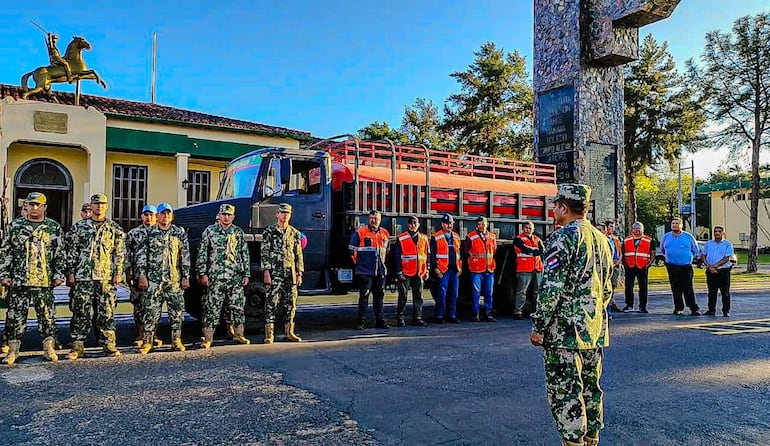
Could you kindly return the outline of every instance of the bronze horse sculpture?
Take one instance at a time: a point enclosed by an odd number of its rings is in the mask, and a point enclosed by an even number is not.
[[[67,77],[64,66],[52,64],[47,66],[41,66],[30,72],[23,75],[21,79],[21,86],[24,91],[22,98],[26,99],[31,95],[43,91],[51,96],[51,84],[66,82]],[[67,47],[63,57],[69,64],[72,74],[72,80],[75,81],[86,79],[93,79],[104,88],[108,88],[106,84],[95,71],[87,68],[82,56],[82,51],[91,49],[90,43],[83,38],[75,35]],[[30,90],[28,86],[28,80],[31,76],[35,82],[35,88]]]

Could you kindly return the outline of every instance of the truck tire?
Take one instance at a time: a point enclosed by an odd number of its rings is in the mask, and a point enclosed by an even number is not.
[[[203,288],[196,286],[192,286],[184,291],[184,299],[185,311],[192,317],[198,320],[201,320],[203,308],[202,302],[203,292]]]
[[[262,281],[256,280],[251,281],[246,289],[246,298],[244,310],[247,320],[264,320],[265,315],[264,312],[264,305],[266,297],[266,287]]]

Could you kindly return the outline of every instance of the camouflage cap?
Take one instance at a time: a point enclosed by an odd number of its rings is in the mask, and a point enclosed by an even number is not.
[[[293,210],[291,205],[287,203],[280,203],[278,207],[278,212],[281,213],[287,213],[292,214]]]
[[[41,205],[45,205],[47,204],[47,200],[45,195],[41,193],[37,192],[33,192],[28,194],[26,198],[25,203],[36,203]]]
[[[585,184],[569,183],[565,183],[563,184],[559,184],[556,195],[550,200],[553,203],[561,199],[583,202],[587,202],[590,200],[591,192],[591,187]]]
[[[81,207],[81,212],[91,211],[90,203],[84,203]]]
[[[219,209],[219,213],[222,214],[229,214],[234,215],[235,213],[235,206],[234,206],[230,204],[222,204]]]
[[[107,196],[103,194],[95,194],[90,197],[90,202],[93,204],[102,203],[107,204],[108,202]]]

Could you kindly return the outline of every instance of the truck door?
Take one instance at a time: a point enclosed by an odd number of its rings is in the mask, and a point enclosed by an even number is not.
[[[262,203],[276,205],[280,203],[287,203],[293,206],[293,213],[290,223],[301,231],[308,238],[304,252],[305,272],[301,289],[305,291],[317,290],[329,288],[327,277],[330,232],[331,228],[331,192],[330,169],[324,158],[290,158],[283,156],[277,156],[271,159],[262,187]]]

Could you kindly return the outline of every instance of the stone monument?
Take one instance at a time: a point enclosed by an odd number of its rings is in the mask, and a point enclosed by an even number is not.
[[[556,164],[558,182],[580,182],[589,184],[593,190],[589,216],[594,221],[617,220],[623,217],[623,127],[624,111],[623,96],[624,64],[638,59],[639,27],[670,17],[680,0],[534,0],[534,71],[533,82],[535,94],[535,157],[538,162]]]

